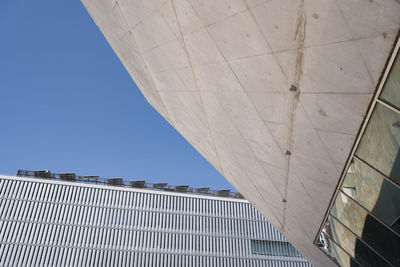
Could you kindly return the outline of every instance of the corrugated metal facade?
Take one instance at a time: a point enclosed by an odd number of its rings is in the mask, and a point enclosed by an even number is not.
[[[0,266],[282,266],[305,267],[311,265],[295,251],[287,242],[247,201],[234,199],[153,191],[40,180],[36,179],[0,176]]]

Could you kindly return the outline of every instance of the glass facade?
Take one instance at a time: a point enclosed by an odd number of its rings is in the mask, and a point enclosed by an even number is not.
[[[340,186],[336,194],[328,216],[317,239],[316,245],[338,264],[342,266],[400,266],[400,124],[400,58],[397,54],[379,96],[371,106],[372,112],[355,150]]]
[[[125,188],[118,188],[111,186],[87,185],[70,182],[47,181],[33,178],[0,177],[0,266],[279,266],[306,267],[311,266],[287,241],[284,237],[265,220],[247,201],[240,199],[233,199]],[[255,251],[254,243],[261,244]]]

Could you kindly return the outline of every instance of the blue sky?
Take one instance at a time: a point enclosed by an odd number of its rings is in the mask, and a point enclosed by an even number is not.
[[[56,172],[75,172],[82,175],[99,175],[105,177],[126,177],[134,179],[145,179],[150,182],[164,181],[174,185],[187,184],[194,186],[210,186],[214,188],[232,188],[228,182],[171,126],[148,104],[91,18],[78,0],[7,0],[0,3],[0,174],[15,174],[18,169],[50,169]]]

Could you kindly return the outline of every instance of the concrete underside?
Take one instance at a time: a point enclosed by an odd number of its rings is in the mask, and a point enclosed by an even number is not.
[[[317,266],[334,265],[313,243],[349,153],[399,29],[400,17],[400,4],[393,0],[159,0],[81,0],[150,104],[172,125],[308,259]],[[293,84],[298,91],[288,90]]]

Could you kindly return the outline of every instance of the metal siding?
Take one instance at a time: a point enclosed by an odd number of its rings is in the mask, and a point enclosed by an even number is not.
[[[255,255],[251,253],[250,239],[265,240],[286,241],[249,203],[160,194],[99,188],[93,188],[55,183],[42,183],[36,180],[24,181],[0,178],[0,266],[157,266],[278,266],[286,261],[274,257]],[[295,266],[312,266],[303,259],[295,258],[288,260]],[[290,252],[290,246],[284,246],[284,252]]]

